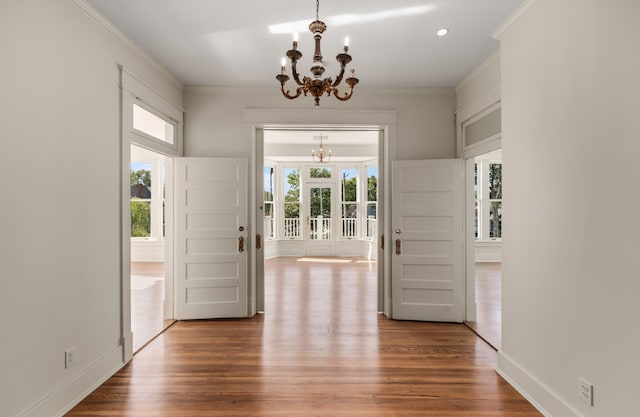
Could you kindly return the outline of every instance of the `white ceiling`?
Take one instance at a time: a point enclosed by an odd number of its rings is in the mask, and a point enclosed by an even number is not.
[[[312,162],[311,151],[313,149],[318,152],[321,134],[325,152],[331,151],[332,155],[331,160],[335,162],[358,162],[374,160],[378,155],[378,131],[371,130],[367,131],[363,130],[313,130],[287,129],[264,130],[264,154],[267,159],[280,162],[297,161]]]
[[[291,46],[293,30],[300,32],[299,50],[304,54],[298,68],[304,76],[308,73],[313,53],[313,39],[306,26],[315,18],[316,1],[310,0],[85,0],[187,86],[278,86],[275,76],[280,71],[280,60]],[[322,50],[326,69],[325,76],[334,77],[338,67],[334,57],[342,50],[344,37],[349,35],[352,64],[360,81],[359,88],[453,87],[496,50],[499,44],[490,34],[525,0],[320,0],[319,18],[329,26],[322,39]],[[434,33],[443,26],[451,30],[448,36],[439,39]],[[281,33],[272,33],[269,26],[289,24]]]

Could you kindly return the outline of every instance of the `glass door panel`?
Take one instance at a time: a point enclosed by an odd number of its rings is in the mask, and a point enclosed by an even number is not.
[[[309,222],[310,240],[332,240],[332,188],[324,186],[313,186],[309,188],[309,212],[308,216]]]

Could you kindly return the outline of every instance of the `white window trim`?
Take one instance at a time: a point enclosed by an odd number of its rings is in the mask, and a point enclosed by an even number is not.
[[[489,164],[496,163],[502,164],[502,159],[490,157],[484,158],[480,157],[475,160],[478,167],[478,224],[478,237],[475,239],[476,243],[498,243],[502,241],[502,238],[489,238],[489,207],[491,202],[498,201],[502,201],[502,199],[498,200],[486,198],[484,197],[489,195]]]

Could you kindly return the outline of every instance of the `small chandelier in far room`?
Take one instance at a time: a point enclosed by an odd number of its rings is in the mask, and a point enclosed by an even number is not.
[[[291,94],[289,90],[285,90],[285,84],[290,78],[286,73],[286,58],[282,58],[281,73],[276,75],[276,79],[281,83],[281,91],[284,96],[289,99],[294,99],[298,97],[303,93],[306,97],[309,92],[315,99],[315,107],[319,107],[319,101],[321,96],[326,93],[329,97],[332,93],[335,98],[341,101],[346,101],[350,99],[352,95],[354,87],[360,81],[354,76],[355,72],[353,67],[350,72],[350,76],[344,80],[350,89],[341,96],[337,87],[338,87],[344,76],[346,65],[352,61],[352,57],[348,53],[348,38],[345,39],[344,52],[337,55],[336,58],[340,66],[340,71],[335,81],[330,78],[322,78],[325,68],[322,60],[321,47],[321,40],[322,34],[327,28],[326,24],[319,20],[319,0],[316,0],[316,20],[310,23],[309,29],[313,34],[315,41],[315,51],[313,59],[313,65],[310,70],[313,75],[313,78],[306,76],[301,81],[300,76],[297,71],[297,62],[302,57],[302,53],[297,50],[298,45],[296,33],[294,36],[293,47],[286,54],[291,63],[291,69],[294,80],[299,87],[296,90],[295,94]]]
[[[330,161],[331,157],[331,150],[329,150],[325,153],[323,146],[323,139],[328,139],[328,136],[323,136],[321,132],[320,136],[313,136],[314,140],[319,140],[320,142],[319,148],[317,154],[315,150],[316,149],[312,149],[312,160],[317,163],[326,163]]]

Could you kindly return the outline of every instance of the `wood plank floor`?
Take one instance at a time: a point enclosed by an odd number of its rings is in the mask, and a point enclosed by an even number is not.
[[[542,416],[495,372],[496,352],[464,325],[393,321],[376,314],[376,265],[360,259],[300,259],[280,258],[267,262],[266,313],[250,319],[187,321],[176,323],[138,353],[133,361],[74,408],[67,416],[143,416],[200,417],[216,416],[339,417],[389,416],[486,417],[538,417]]]
[[[476,292],[476,303],[477,313],[476,322],[467,322],[466,324],[470,327],[497,350],[501,350],[501,333],[502,311],[501,290],[502,286],[501,263],[497,262],[484,262],[475,264]]]

